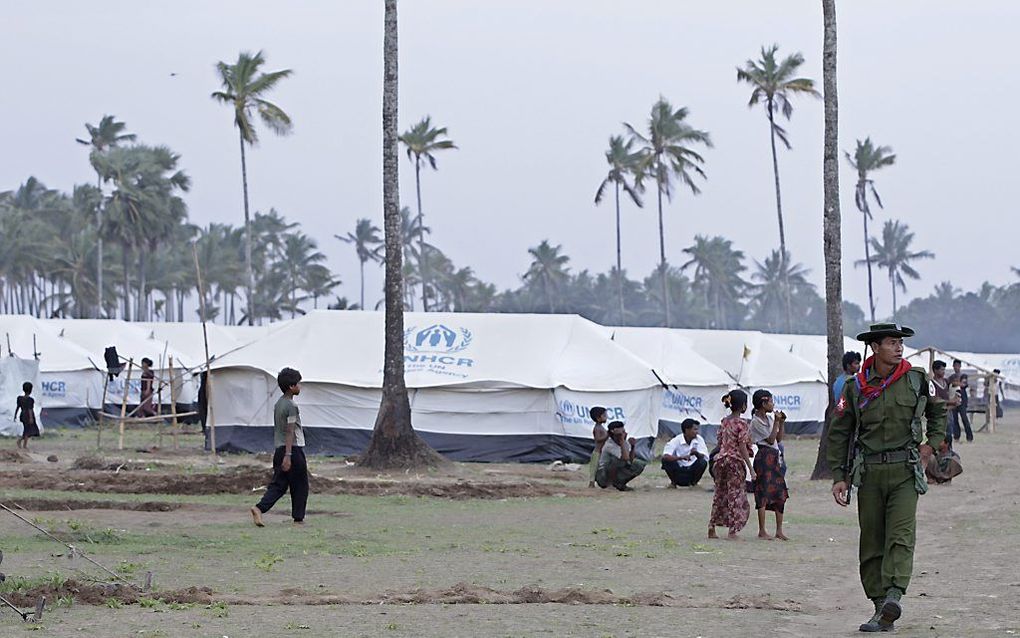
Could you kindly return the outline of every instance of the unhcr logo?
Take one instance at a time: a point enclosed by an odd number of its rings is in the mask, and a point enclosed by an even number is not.
[[[419,330],[416,326],[406,329],[404,335],[404,360],[407,371],[426,371],[464,378],[467,373],[457,371],[473,366],[474,360],[463,356],[452,356],[465,350],[471,345],[473,338],[471,331],[461,326],[456,330],[442,324],[434,324]]]
[[[703,402],[703,398],[699,396],[688,395],[682,392],[675,390],[667,390],[663,396],[663,407],[670,409],[676,410],[682,413],[692,413],[700,415],[702,410]]]
[[[435,324],[419,330],[415,326],[406,330],[404,336],[404,347],[407,352],[421,352],[451,354],[463,351],[470,346],[473,337],[471,332],[467,329],[462,327],[457,331],[441,324]]]
[[[591,422],[589,411],[592,406],[583,405],[564,399],[558,403],[557,415],[562,423],[569,424],[590,424]],[[622,407],[616,406],[606,407],[607,415],[607,419],[611,421],[617,420],[622,421],[626,421],[625,411]]]

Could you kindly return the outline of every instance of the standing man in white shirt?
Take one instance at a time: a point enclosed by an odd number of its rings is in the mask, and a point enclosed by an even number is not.
[[[668,442],[663,450],[661,467],[669,476],[671,483],[671,487],[686,486],[694,487],[698,483],[708,466],[709,451],[699,432],[700,423],[694,419],[688,418],[681,423],[681,433]]]

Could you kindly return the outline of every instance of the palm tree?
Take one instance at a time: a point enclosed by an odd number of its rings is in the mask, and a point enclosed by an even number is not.
[[[844,346],[843,306],[841,272],[841,221],[839,199],[838,150],[837,43],[835,0],[822,0],[823,16],[823,45],[822,52],[824,123],[823,168],[823,248],[825,268],[825,292],[826,314],[828,388],[842,372],[841,362]],[[821,438],[811,479],[831,478],[831,473],[827,460],[827,450],[829,418],[823,420]],[[834,402],[830,395],[830,408],[829,415]]]
[[[638,186],[641,180],[639,172],[641,154],[632,152],[633,139],[625,141],[622,136],[611,136],[609,140],[609,149],[604,153],[610,169],[599,186],[594,199],[596,205],[601,203],[607,186],[613,184],[615,193],[616,231],[616,271],[622,273],[621,240],[620,194],[621,187],[638,207],[643,207],[643,203],[638,193]],[[623,293],[623,277],[617,277],[618,284],[619,320],[621,327],[625,322],[625,315]]]
[[[289,310],[293,319],[300,310],[299,302],[305,300],[297,296],[297,290],[308,290],[305,286],[307,273],[313,266],[319,265],[327,259],[323,254],[317,251],[317,243],[302,232],[288,234],[284,238],[282,258],[278,263],[279,267],[285,274],[285,280],[289,293]]]
[[[346,236],[334,235],[338,240],[352,244],[355,248],[360,267],[360,307],[363,311],[365,307],[365,295],[364,268],[367,261],[379,261],[378,248],[382,242],[378,235],[380,229],[373,224],[370,219],[364,218],[357,220],[354,233],[348,232]]]
[[[814,292],[814,286],[807,279],[809,270],[801,264],[792,262],[790,255],[782,257],[777,250],[773,250],[763,263],[755,261],[756,271],[751,277],[757,283],[750,286],[750,298],[758,321],[762,328],[770,332],[780,332],[785,325],[789,333],[793,331],[793,326],[788,323],[787,308],[787,297],[800,297],[803,293]]]
[[[413,162],[415,169],[415,176],[419,231],[418,235],[419,247],[419,252],[423,257],[421,266],[423,311],[428,312],[427,289],[428,285],[427,266],[427,258],[424,250],[423,221],[420,180],[420,170],[425,159],[433,170],[437,170],[437,163],[434,153],[438,151],[457,148],[451,139],[443,139],[447,134],[447,128],[434,128],[431,123],[430,115],[420,121],[399,137],[399,141],[405,145],[408,159]]]
[[[655,179],[657,187],[658,218],[660,247],[660,268],[665,272],[667,268],[662,202],[662,195],[671,200],[673,178],[677,179],[689,188],[694,195],[700,194],[700,190],[695,181],[695,177],[706,178],[702,167],[704,158],[690,147],[696,144],[712,147],[709,133],[691,127],[686,121],[688,110],[684,106],[676,109],[662,96],[653,106],[647,125],[647,135],[640,134],[631,124],[624,124],[633,139],[641,145],[642,160],[640,174],[650,174]],[[668,278],[664,276],[662,280],[666,328],[671,326],[669,295],[666,288]]]
[[[281,80],[290,76],[293,72],[288,69],[265,73],[260,73],[260,68],[266,61],[260,51],[253,55],[249,52],[241,52],[236,63],[217,62],[216,68],[224,90],[212,92],[211,97],[221,103],[231,106],[234,113],[234,125],[238,128],[240,146],[245,226],[245,268],[247,283],[247,313],[249,326],[254,324],[254,295],[255,283],[252,262],[252,236],[248,196],[245,145],[254,146],[258,140],[253,117],[255,112],[270,130],[279,135],[289,134],[292,128],[291,117],[278,106],[263,97],[276,87]]]
[[[442,459],[413,431],[408,396],[404,376],[404,346],[402,251],[400,229],[399,181],[398,176],[399,152],[397,128],[398,114],[398,43],[397,0],[385,0],[384,25],[383,135],[383,194],[385,269],[385,339],[382,398],[369,445],[358,461],[361,465],[377,469],[418,467],[424,465],[434,465]]]
[[[883,207],[882,202],[870,174],[884,167],[892,165],[895,161],[895,156],[889,146],[874,146],[869,137],[863,141],[857,140],[855,152],[852,157],[849,152],[844,152],[847,161],[853,169],[857,171],[858,179],[855,188],[855,203],[858,209],[862,214],[864,226],[865,260],[868,265],[868,290],[871,321],[875,322],[875,307],[873,289],[868,224],[869,220],[873,219],[868,200],[869,191],[879,207]]]
[[[768,48],[761,47],[761,57],[758,61],[746,60],[744,68],[737,68],[737,81],[750,84],[753,88],[748,104],[749,109],[762,102],[769,124],[781,253],[786,255],[784,222],[782,212],[780,182],[777,159],[776,142],[777,137],[788,149],[792,148],[786,130],[775,121],[777,111],[788,120],[792,117],[793,108],[789,98],[799,94],[821,97],[814,87],[814,81],[808,78],[794,77],[804,60],[803,54],[797,52],[777,62],[778,44]]]
[[[694,266],[694,286],[701,289],[706,308],[713,312],[715,319],[714,329],[729,329],[731,310],[738,304],[746,284],[741,277],[741,273],[747,268],[743,265],[744,253],[732,247],[732,241],[719,236],[709,238],[699,235],[695,239],[695,244],[682,250],[692,258],[681,266],[681,271]]]
[[[186,218],[187,210],[185,203],[176,193],[189,191],[191,178],[176,167],[180,158],[167,147],[137,146],[112,148],[97,158],[96,164],[104,181],[112,181],[115,189],[106,199],[105,208],[107,212],[106,233],[121,245],[124,282],[123,319],[130,320],[130,259],[133,250],[138,256],[138,277],[135,316],[137,320],[145,320],[147,315],[147,275],[148,253],[154,252],[161,241],[172,234],[173,228]]]
[[[103,153],[109,148],[115,147],[124,142],[132,142],[136,140],[136,134],[125,133],[126,126],[124,122],[117,121],[113,115],[104,115],[96,126],[86,123],[85,126],[89,135],[89,139],[75,138],[79,144],[91,147],[90,155]],[[96,209],[97,238],[96,243],[97,260],[96,271],[97,317],[102,316],[103,310],[103,243],[102,220],[102,206]],[[97,168],[97,186],[102,192],[102,179]]]
[[[874,254],[871,259],[876,266],[887,270],[892,290],[893,319],[895,322],[897,311],[897,288],[905,292],[907,287],[903,276],[916,280],[920,279],[920,274],[912,267],[911,262],[923,259],[933,259],[935,254],[926,250],[914,252],[909,249],[914,237],[914,233],[909,231],[908,226],[898,221],[887,220],[883,226],[882,241],[872,237],[870,244]],[[864,260],[860,260],[854,264],[860,266],[865,264]]]
[[[543,240],[537,247],[529,248],[528,252],[533,259],[528,270],[523,276],[524,280],[537,286],[541,291],[547,302],[549,313],[555,313],[554,294],[561,285],[569,278],[568,269],[566,265],[569,260],[568,256],[560,254],[561,245],[551,246],[547,240]]]

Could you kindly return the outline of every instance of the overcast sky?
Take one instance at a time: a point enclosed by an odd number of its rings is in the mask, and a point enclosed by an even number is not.
[[[658,95],[690,108],[690,123],[711,133],[716,147],[707,152],[702,196],[681,192],[666,209],[667,257],[678,264],[696,234],[723,234],[752,259],[762,260],[778,243],[768,130],[762,110],[747,108],[748,88],[735,82],[735,67],[774,41],[783,53],[804,52],[803,74],[821,83],[822,16],[819,1],[403,0],[400,4],[400,129],[430,113],[461,148],[439,155],[439,171],[423,175],[424,208],[435,243],[455,261],[502,288],[516,287],[529,261],[526,249],[545,239],[562,245],[574,270],[607,271],[615,260],[612,205],[593,206],[593,195],[606,170],[603,152],[624,121],[642,125]],[[243,222],[238,147],[230,111],[208,98],[218,87],[213,65],[244,50],[264,49],[270,69],[291,68],[296,73],[272,96],[295,120],[294,135],[280,139],[267,132],[248,158],[252,208],[275,208],[314,237],[345,284],[337,291],[355,301],[359,293],[354,249],[333,239],[367,215],[381,224],[381,152],[382,0],[172,2],[35,0],[3,3],[0,191],[14,188],[32,174],[60,190],[94,180],[85,149],[73,141],[104,114],[114,114],[145,142],[172,146],[194,183],[186,198],[193,223]],[[1014,54],[1020,6],[1015,0],[973,2],[842,0],[838,3],[839,49],[840,149],[853,150],[855,138],[868,137],[895,150],[898,164],[874,175],[886,209],[876,212],[876,222],[899,218],[916,232],[916,248],[932,250],[937,259],[919,264],[922,281],[909,283],[908,297],[927,294],[943,279],[966,289],[1016,280],[1009,266],[1020,266],[1016,105],[1020,89]],[[787,128],[794,148],[779,155],[788,241],[795,259],[810,267],[812,280],[822,287],[821,201],[822,101],[802,97]],[[845,297],[866,308],[866,275],[852,263],[863,256],[861,217],[853,205],[854,172],[841,160]],[[654,207],[624,209],[623,261],[631,278],[643,278],[654,267],[658,253]],[[401,155],[402,205],[414,206],[413,170]],[[889,282],[877,279],[878,313],[890,312]],[[380,297],[381,269],[371,269],[368,304]]]

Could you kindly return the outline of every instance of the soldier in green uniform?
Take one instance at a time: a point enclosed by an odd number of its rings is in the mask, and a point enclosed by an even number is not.
[[[918,495],[928,491],[924,470],[933,452],[932,443],[945,447],[946,405],[933,399],[934,391],[923,368],[912,367],[903,357],[903,338],[913,336],[913,329],[895,324],[881,322],[856,338],[872,348],[873,355],[864,361],[861,371],[848,379],[838,400],[828,432],[828,459],[834,482],[832,493],[837,504],[847,507],[854,489],[858,491],[860,577],[867,597],[874,602],[874,615],[858,628],[864,632],[892,631],[902,612],[900,599],[908,587],[912,572]]]

